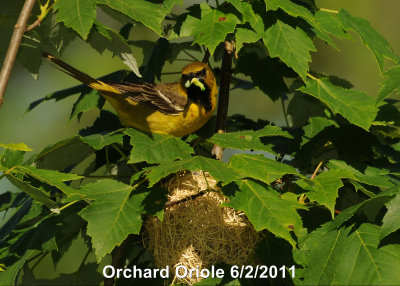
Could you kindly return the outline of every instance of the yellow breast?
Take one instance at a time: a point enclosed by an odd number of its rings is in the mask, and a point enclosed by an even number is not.
[[[178,114],[166,114],[158,111],[147,105],[133,101],[123,96],[115,89],[108,93],[101,92],[102,94],[110,103],[117,112],[122,124],[128,126],[134,127],[142,131],[147,132],[165,134],[169,134],[175,136],[183,136],[195,132],[205,124],[214,112],[216,104],[216,86],[211,92],[211,110],[207,111],[200,105],[189,101],[184,110],[184,111]]]

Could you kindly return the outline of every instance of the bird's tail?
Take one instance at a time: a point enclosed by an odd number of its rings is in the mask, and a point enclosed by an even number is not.
[[[90,76],[78,70],[59,59],[49,53],[43,52],[43,56],[60,67],[62,71],[78,80],[92,88],[97,90],[104,95],[112,93],[119,93],[116,89],[109,85]]]

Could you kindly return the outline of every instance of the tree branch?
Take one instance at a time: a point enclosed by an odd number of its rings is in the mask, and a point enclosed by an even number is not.
[[[0,75],[0,107],[2,106],[3,102],[4,95],[10,76],[15,60],[22,38],[26,28],[29,17],[36,1],[34,0],[26,0],[23,7],[19,17],[17,23],[14,27],[14,31],[11,39],[7,53],[5,57]]]
[[[229,93],[230,85],[232,70],[232,58],[234,54],[234,42],[225,41],[224,53],[223,55],[221,67],[220,84],[219,96],[217,114],[217,120],[216,133],[225,133],[226,131],[227,116],[229,100]],[[223,148],[217,145],[214,145],[212,153],[218,160],[222,160]]]

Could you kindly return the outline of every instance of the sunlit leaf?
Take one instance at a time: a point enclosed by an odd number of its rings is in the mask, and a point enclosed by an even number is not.
[[[291,235],[291,231],[298,232],[302,227],[302,222],[300,217],[296,210],[296,205],[293,204],[281,198],[277,192],[271,188],[250,180],[240,180],[230,184],[224,188],[224,194],[229,198],[230,202],[225,204],[226,205],[240,211],[243,211],[252,223],[257,231],[267,229],[278,237],[285,239],[295,248],[295,242]]]
[[[333,84],[326,78],[321,78],[323,79],[309,80],[305,87],[299,88],[303,92],[309,94],[315,97],[325,104],[333,113],[341,115],[349,121],[349,122],[368,130],[377,115],[378,109],[375,105],[375,99],[362,92],[343,88]]]
[[[312,41],[304,31],[298,27],[296,29],[285,23],[277,19],[276,23],[267,29],[263,37],[264,42],[271,57],[279,57],[286,65],[290,67],[300,75],[303,80],[305,80],[307,72],[309,69],[308,63],[311,62],[311,58],[310,51],[316,51]]]
[[[193,150],[191,147],[179,138],[170,135],[154,134],[150,135],[139,131],[135,129],[129,129],[124,132],[131,137],[131,143],[133,147],[130,156],[129,162],[134,163],[145,161],[149,163],[171,162],[176,159],[186,159],[190,157]]]

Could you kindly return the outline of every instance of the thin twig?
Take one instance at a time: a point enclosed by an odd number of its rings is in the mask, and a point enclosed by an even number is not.
[[[183,50],[184,53],[194,60],[198,62],[199,60],[191,54],[185,50]]]
[[[312,176],[311,175],[311,180],[313,180],[317,174],[319,170],[323,163],[323,161],[320,161],[315,170]]]
[[[14,27],[14,31],[10,41],[6,56],[5,57],[0,75],[0,107],[2,106],[4,99],[4,95],[10,76],[16,57],[20,45],[22,40],[23,35],[25,31],[29,17],[36,1],[34,0],[26,0],[23,7],[17,22]]]
[[[229,100],[229,94],[230,84],[232,72],[232,59],[234,52],[234,42],[225,41],[225,45],[224,50],[221,67],[220,85],[219,94],[218,106],[217,113],[217,120],[216,133],[225,133],[226,131],[227,116]],[[212,153],[218,160],[222,160],[223,148],[217,145],[214,145]]]

